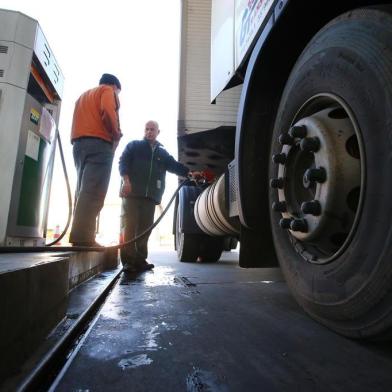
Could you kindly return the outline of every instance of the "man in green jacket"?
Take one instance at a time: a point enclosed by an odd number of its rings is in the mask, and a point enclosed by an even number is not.
[[[174,159],[156,139],[160,131],[157,121],[148,121],[145,126],[144,139],[132,141],[127,145],[120,158],[119,168],[122,179],[120,194],[122,198],[121,229],[122,241],[127,241],[140,234],[153,224],[155,206],[160,203],[165,187],[166,170],[186,178],[190,173],[188,168]],[[125,271],[143,271],[151,269],[155,266],[147,262],[148,249],[147,245],[150,232],[140,239],[120,250],[121,260]]]

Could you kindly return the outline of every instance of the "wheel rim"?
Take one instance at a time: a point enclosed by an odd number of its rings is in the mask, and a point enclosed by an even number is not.
[[[287,230],[294,248],[301,257],[311,263],[324,264],[332,261],[344,252],[351,240],[357,227],[362,204],[364,184],[364,151],[358,126],[348,105],[339,97],[329,94],[320,94],[313,97],[304,104],[294,118],[288,131],[279,135],[279,142],[282,146],[281,151],[272,157],[273,161],[277,166],[277,177],[270,180],[270,185],[277,190],[277,201],[272,204],[272,209],[281,215],[279,223],[279,230]]]

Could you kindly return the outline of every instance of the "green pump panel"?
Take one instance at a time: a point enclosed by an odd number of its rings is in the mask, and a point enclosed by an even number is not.
[[[40,215],[41,185],[43,181],[45,167],[44,166],[44,161],[45,151],[47,148],[46,144],[40,137],[38,140],[38,153],[37,160],[36,160],[26,155],[23,167],[20,197],[19,201],[17,217],[17,225],[33,227],[38,226],[40,222]]]

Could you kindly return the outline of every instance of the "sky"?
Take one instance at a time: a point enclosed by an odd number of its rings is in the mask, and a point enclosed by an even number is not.
[[[104,1],[100,0],[67,1],[29,0],[3,0],[0,4],[0,8],[20,11],[38,21],[65,77],[64,91],[59,124],[59,128],[65,152],[69,176],[73,191],[76,180],[76,174],[72,158],[72,149],[69,140],[74,104],[77,98],[86,90],[97,86],[100,76],[104,73],[112,73],[118,77],[122,85],[120,96],[120,120],[123,136],[115,155],[110,185],[104,208],[101,214],[101,236],[104,243],[116,241],[118,234],[118,224],[117,219],[120,213],[118,158],[129,141],[142,138],[145,121],[152,119],[159,122],[161,133],[158,139],[173,156],[177,157],[177,147],[176,143],[177,131],[180,31],[180,0],[123,1],[119,0]],[[68,210],[65,184],[59,162],[59,155],[57,150],[49,216],[49,228],[65,226]],[[177,179],[174,175],[168,174],[167,188],[163,201],[163,207],[177,186]],[[171,216],[165,222],[171,222]]]

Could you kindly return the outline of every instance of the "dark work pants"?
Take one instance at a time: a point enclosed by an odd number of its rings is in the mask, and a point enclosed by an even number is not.
[[[145,231],[149,227],[153,224],[155,208],[155,202],[150,199],[144,198],[122,198],[121,225],[121,232],[124,242],[134,238]],[[122,264],[127,265],[125,264],[136,266],[146,260],[148,253],[147,244],[151,231],[140,239],[124,248],[121,248],[120,252]]]
[[[70,237],[70,242],[91,242],[95,241],[96,219],[103,206],[109,183],[113,159],[113,149],[111,144],[100,139],[89,138],[75,140],[73,146],[73,155],[75,164],[77,171],[77,184],[75,196],[75,204],[73,222]]]

